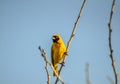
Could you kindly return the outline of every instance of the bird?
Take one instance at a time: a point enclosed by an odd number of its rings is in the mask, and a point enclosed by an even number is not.
[[[51,61],[55,71],[56,71],[57,75],[58,73],[58,66],[60,62],[61,62],[65,55],[66,51],[66,47],[63,41],[61,36],[59,34],[55,34],[52,36],[52,40],[53,42],[51,48]],[[56,76],[55,72],[53,70],[53,76]]]

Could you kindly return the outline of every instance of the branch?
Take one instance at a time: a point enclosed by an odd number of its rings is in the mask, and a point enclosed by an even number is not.
[[[111,84],[115,84],[113,80],[112,81],[111,77],[107,76],[107,78],[110,82]]]
[[[70,36],[69,41],[68,40],[67,47],[66,47],[66,52],[68,52],[70,45],[75,34],[75,30],[76,30],[78,23],[82,14],[82,12],[84,8],[84,6],[86,2],[86,0],[83,1],[79,14],[78,15],[77,19],[76,20],[75,24],[74,25],[71,36]],[[59,76],[61,72],[64,65],[61,64],[61,66],[59,70]],[[63,58],[63,63],[65,63],[65,60],[66,60],[66,56]],[[57,84],[58,81],[59,81],[57,77],[55,84]],[[67,55],[67,54],[66,54]]]
[[[46,61],[46,66],[45,67],[47,75],[47,84],[50,84],[50,76],[48,70],[48,65],[49,63],[46,57],[46,54],[44,50],[40,47],[39,46],[39,50],[41,51],[42,58],[43,56],[45,63]]]
[[[109,38],[108,36],[109,43],[110,57],[112,63],[112,67],[114,72],[115,80],[115,84],[118,84],[118,77],[117,70],[116,70],[114,58],[113,53],[112,45],[111,40],[112,26],[112,18],[114,10],[115,0],[113,0],[112,7],[111,8],[110,17],[108,25],[109,33]]]
[[[87,84],[91,84],[89,72],[89,63],[86,63],[86,80]]]
[[[48,65],[50,65],[50,66],[55,73],[56,77],[59,79],[62,84],[64,84],[64,82],[63,81],[57,73],[53,66],[48,60],[46,56],[46,52],[43,50],[45,49],[43,49],[39,46],[38,50],[39,49],[41,53],[41,55],[44,59],[44,60],[46,63],[46,67],[45,67],[47,75],[47,84],[50,84],[50,76],[48,70]]]

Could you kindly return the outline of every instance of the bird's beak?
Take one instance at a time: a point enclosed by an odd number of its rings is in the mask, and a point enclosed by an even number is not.
[[[57,39],[53,36],[52,39],[53,40]]]

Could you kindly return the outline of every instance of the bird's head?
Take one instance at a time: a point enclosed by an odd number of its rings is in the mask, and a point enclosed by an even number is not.
[[[54,34],[52,38],[54,44],[55,43],[61,43],[62,41],[62,39],[60,35],[58,34]]]

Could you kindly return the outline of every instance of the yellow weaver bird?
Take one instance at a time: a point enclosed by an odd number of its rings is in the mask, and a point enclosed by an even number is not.
[[[54,68],[58,75],[58,65],[61,61],[65,55],[66,49],[66,47],[60,35],[58,34],[54,34],[52,38],[53,42],[51,49],[51,58],[52,64]],[[56,72],[53,72],[53,76],[56,76],[55,73]]]

